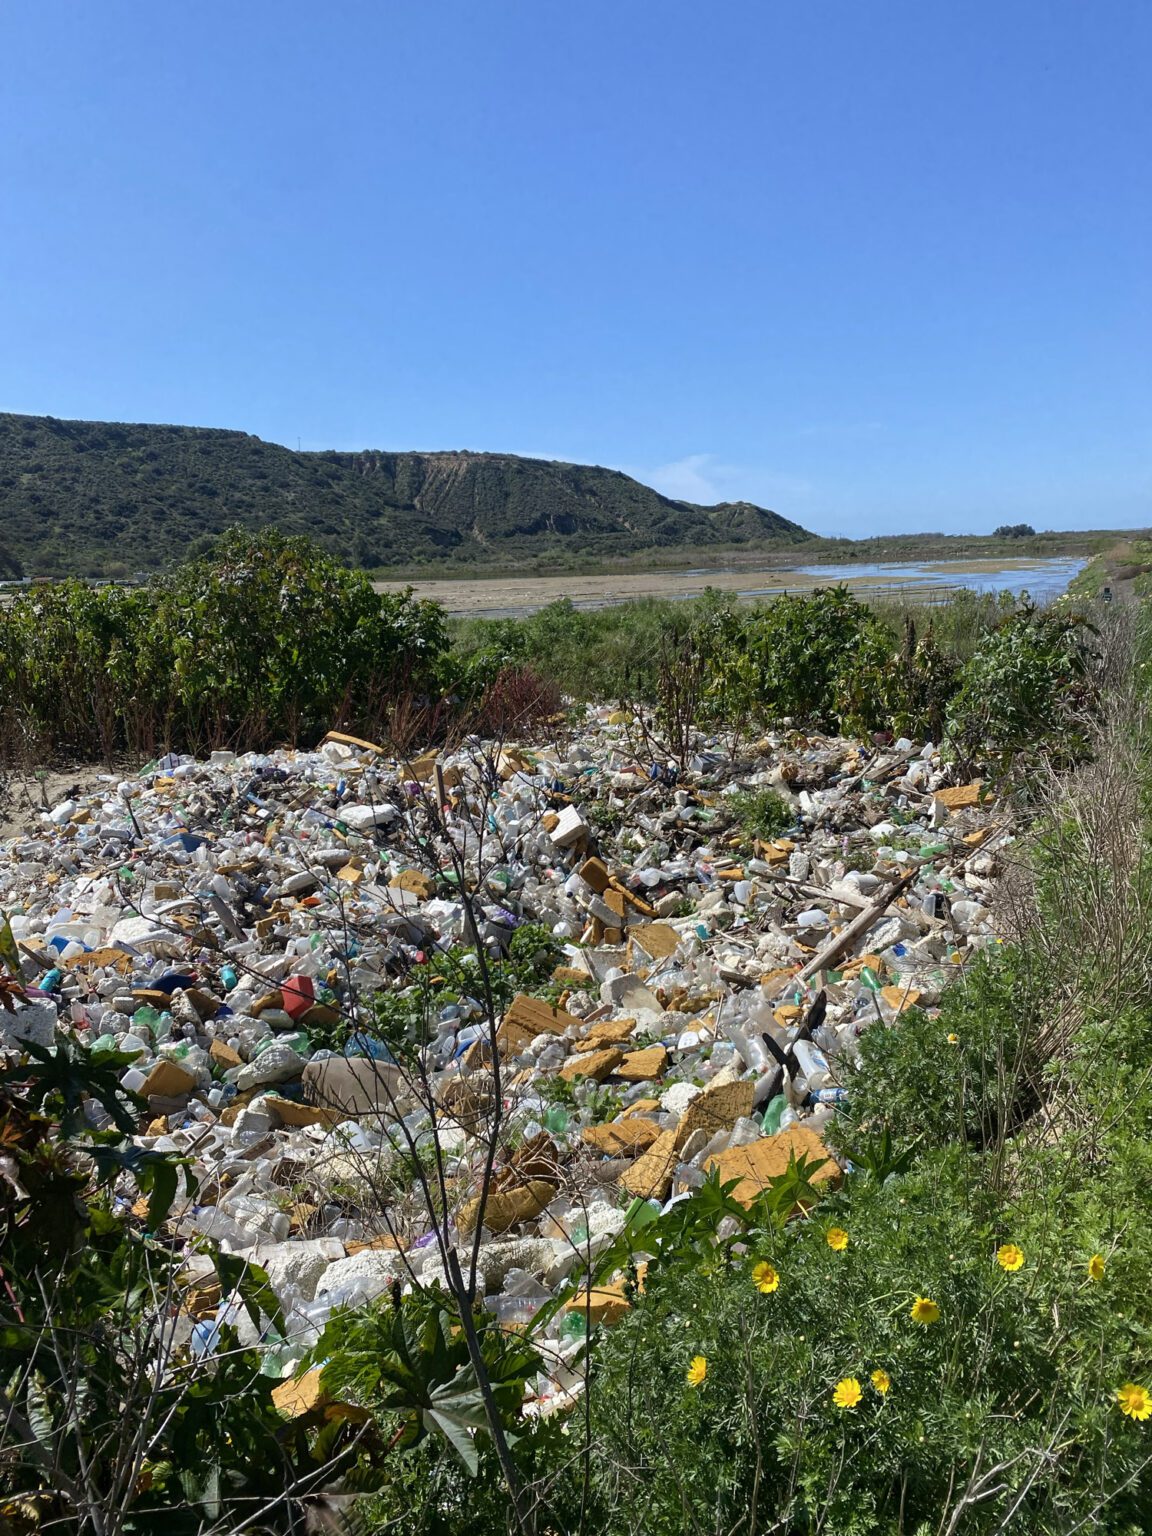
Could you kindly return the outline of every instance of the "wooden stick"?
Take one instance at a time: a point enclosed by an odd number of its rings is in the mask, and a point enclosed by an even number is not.
[[[917,860],[892,884],[805,965],[793,980],[804,981],[834,961],[884,913],[889,904],[911,884],[924,866],[933,863],[938,856],[932,855]],[[992,839],[992,834],[955,867],[962,870],[977,855],[986,851]],[[1007,830],[1004,826],[996,829],[997,835]]]
[[[862,934],[880,917],[884,914],[891,901],[912,883],[919,871],[919,864],[906,872],[855,918],[837,935],[832,939],[790,980],[790,984],[806,980],[833,963]]]
[[[345,733],[331,729],[324,738],[324,743],[331,742],[352,746],[381,755],[385,755],[385,749],[376,743]]]

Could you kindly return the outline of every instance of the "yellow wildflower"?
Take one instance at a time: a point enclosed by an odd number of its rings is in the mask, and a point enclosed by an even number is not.
[[[951,1046],[957,1046],[959,1043],[959,1036],[955,1033],[949,1033],[947,1036],[947,1043]]]
[[[780,1282],[779,1273],[771,1263],[761,1260],[752,1267],[752,1279],[757,1289],[764,1294],[771,1294],[778,1289]]]
[[[1105,1261],[1103,1255],[1095,1254],[1088,1260],[1087,1271],[1089,1279],[1094,1282],[1098,1282],[1103,1279],[1105,1271]]]
[[[996,1254],[996,1261],[1006,1273],[1015,1273],[1023,1267],[1025,1260],[1024,1252],[1015,1244],[1007,1243],[999,1247]]]
[[[686,1374],[687,1383],[693,1387],[698,1387],[703,1383],[707,1374],[707,1359],[701,1355],[697,1355],[692,1359]]]
[[[1126,1416],[1141,1421],[1147,1420],[1152,1413],[1152,1394],[1144,1387],[1130,1382],[1117,1389],[1116,1395],[1117,1405]]]
[[[936,1302],[928,1298],[917,1296],[910,1310],[910,1317],[914,1322],[927,1326],[937,1323],[940,1319],[940,1309]]]
[[[832,1227],[827,1231],[826,1238],[828,1246],[834,1251],[838,1253],[845,1251],[849,1244],[849,1235],[845,1230],[839,1227]]]
[[[841,1380],[836,1386],[833,1393],[833,1401],[836,1406],[842,1408],[855,1408],[861,1400],[862,1390],[859,1381],[852,1376]]]
[[[882,1396],[887,1394],[891,1386],[891,1379],[887,1372],[882,1369],[876,1369],[871,1374],[870,1380],[875,1390]]]

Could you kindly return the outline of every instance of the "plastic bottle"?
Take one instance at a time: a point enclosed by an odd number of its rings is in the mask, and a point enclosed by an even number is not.
[[[829,1077],[828,1063],[822,1052],[809,1041],[799,1040],[792,1047],[799,1070],[806,1082],[808,1091],[812,1092],[825,1086]]]
[[[782,1118],[788,1106],[787,1098],[782,1094],[778,1094],[769,1103],[762,1116],[761,1124],[764,1134],[769,1135],[777,1134],[781,1128]]]
[[[735,1021],[722,1020],[720,1024],[721,1033],[727,1037],[741,1057],[746,1067],[759,1073],[766,1071],[771,1065],[768,1051],[761,1040],[755,1036],[748,1036]]]

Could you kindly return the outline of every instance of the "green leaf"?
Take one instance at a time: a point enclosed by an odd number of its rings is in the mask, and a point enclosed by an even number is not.
[[[147,1220],[150,1230],[155,1231],[162,1224],[168,1213],[175,1197],[177,1181],[176,1167],[170,1162],[164,1162],[153,1167],[152,1176],[152,1186],[147,1213]]]
[[[282,1309],[265,1270],[260,1266],[239,1256],[214,1248],[213,1256],[223,1295],[237,1292],[255,1328],[260,1329],[262,1313],[270,1319],[276,1329],[283,1335],[286,1330]]]
[[[479,1469],[479,1460],[474,1439],[468,1432],[468,1427],[455,1416],[441,1408],[425,1410],[422,1417],[426,1427],[440,1432],[456,1452],[471,1475],[475,1476]]]

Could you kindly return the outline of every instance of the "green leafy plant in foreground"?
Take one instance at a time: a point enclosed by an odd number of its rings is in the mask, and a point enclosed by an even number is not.
[[[440,1435],[470,1473],[479,1471],[479,1447],[476,1436],[486,1433],[488,1420],[480,1382],[453,1300],[437,1287],[402,1296],[396,1286],[390,1296],[366,1309],[339,1311],[326,1326],[315,1353],[324,1362],[321,1380],[326,1389],[374,1412],[385,1426],[395,1425],[390,1444],[398,1451],[410,1450],[430,1434]],[[515,1437],[527,1381],[540,1369],[541,1358],[525,1340],[500,1330],[491,1315],[478,1311],[473,1320],[491,1394],[507,1435]]]
[[[644,1509],[644,1530],[670,1533],[712,1518],[719,1528],[822,1530],[832,1533],[895,1532],[937,1522],[979,1488],[962,1529],[992,1531],[1015,1504],[1018,1530],[1055,1531],[1095,1510],[1105,1530],[1129,1531],[1149,1496],[1147,1435],[1117,1407],[1116,1389],[1147,1378],[1148,1346],[1134,1341],[1106,1263],[1101,1282],[1090,1279],[1089,1261],[1108,1241],[1099,1229],[1042,1227],[1038,1209],[996,1210],[981,1201],[958,1150],[933,1155],[904,1177],[855,1178],[801,1220],[747,1230],[726,1258],[688,1247],[648,1268],[643,1299],[599,1348],[593,1387],[596,1529],[624,1533]],[[1024,1257],[1019,1271],[1006,1271],[996,1254],[1014,1240]],[[856,1383],[860,1398],[841,1407],[835,1398],[840,1383]],[[688,1383],[689,1366],[700,1356],[705,1373],[697,1386]]]
[[[51,1529],[73,1536],[95,1529],[112,1536],[199,1536],[219,1522],[229,1530],[258,1516],[257,1530],[276,1536],[298,1528],[303,1493],[320,1491],[353,1467],[358,1453],[355,1430],[339,1424],[321,1440],[300,1424],[288,1424],[272,1402],[273,1381],[262,1374],[259,1354],[239,1348],[235,1329],[223,1317],[210,1327],[206,1359],[189,1350],[192,1320],[180,1312],[183,1257],[144,1232],[109,1190],[132,1186],[149,1194],[146,1222],[158,1230],[177,1192],[181,1162],[132,1145],[125,1132],[137,1126],[116,1076],[129,1058],[87,1050],[60,1037],[52,1053],[33,1046],[0,1076],[0,1404],[7,1432],[0,1467],[0,1528],[9,1536]],[[263,1269],[204,1245],[213,1258],[223,1297],[234,1296],[257,1326],[265,1316],[283,1330],[281,1311]],[[88,1102],[99,1102],[112,1128],[95,1131],[85,1115]]]

